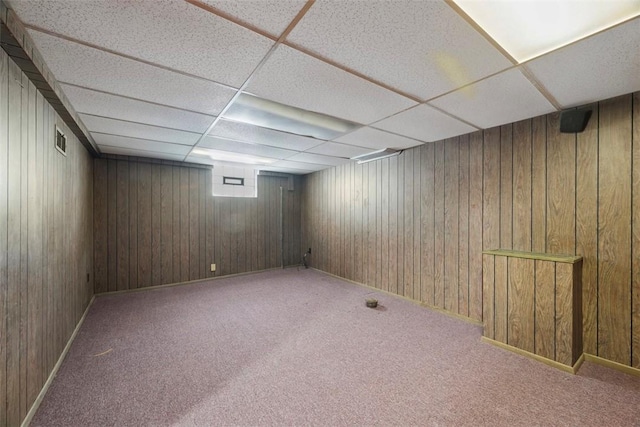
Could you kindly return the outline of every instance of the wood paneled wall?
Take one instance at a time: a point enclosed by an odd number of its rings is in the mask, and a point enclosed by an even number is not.
[[[349,164],[308,175],[303,182],[303,248],[312,247],[311,265],[324,271],[417,300],[477,320],[482,320],[482,298],[494,299],[497,311],[507,306],[508,289],[482,290],[482,250],[498,248],[583,255],[583,305],[584,351],[623,364],[640,368],[640,93],[635,93],[597,103],[587,129],[581,134],[559,134],[559,112],[406,150],[399,156],[361,165]],[[495,334],[507,334],[508,324],[495,324]]]
[[[295,179],[294,191],[288,191],[288,178],[258,176],[258,198],[212,197],[212,174],[210,169],[126,160],[95,159],[94,191],[95,195],[95,267],[96,271],[95,292],[99,293],[181,282],[217,276],[281,267],[280,218],[280,187],[283,187],[284,266],[299,264],[302,254],[300,247],[300,178]],[[209,271],[212,263],[216,263],[216,273]]]
[[[0,425],[19,426],[47,379],[93,295],[93,264],[92,161],[89,154],[33,85],[4,51],[0,49]],[[63,156],[54,147],[55,124],[67,134],[67,156]]]

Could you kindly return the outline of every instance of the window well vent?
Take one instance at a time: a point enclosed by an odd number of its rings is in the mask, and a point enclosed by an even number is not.
[[[66,156],[67,140],[65,135],[56,125],[55,132],[55,145],[57,150],[61,153]]]

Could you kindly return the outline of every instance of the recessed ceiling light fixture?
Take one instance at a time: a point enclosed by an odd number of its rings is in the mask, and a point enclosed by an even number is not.
[[[640,0],[482,0],[453,0],[457,5],[515,59],[521,63],[546,53],[640,15]]]
[[[357,156],[351,158],[351,160],[356,160],[358,164],[361,164],[376,160],[378,160],[398,155],[403,151],[390,148],[383,149],[361,155]]]
[[[214,161],[230,162],[255,165],[260,165],[269,164],[277,160],[273,159],[242,154],[210,149],[204,148],[195,148],[190,154],[201,157],[207,157]]]
[[[243,92],[221,117],[240,122],[299,135],[325,140],[330,140],[361,127],[359,124],[323,114],[309,111],[257,97]]]

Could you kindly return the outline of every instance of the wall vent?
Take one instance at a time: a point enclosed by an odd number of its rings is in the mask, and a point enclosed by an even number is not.
[[[55,145],[57,150],[62,154],[66,156],[67,140],[67,139],[64,133],[56,126],[55,129]]]

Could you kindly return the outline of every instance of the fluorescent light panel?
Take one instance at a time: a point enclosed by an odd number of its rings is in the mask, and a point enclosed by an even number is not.
[[[356,123],[344,120],[331,116],[301,109],[254,96],[243,92],[223,115],[224,118],[253,125],[299,135],[325,140],[333,139],[362,126]]]
[[[398,150],[390,148],[386,148],[365,154],[357,156],[351,158],[351,160],[356,160],[358,164],[361,164],[376,160],[378,160],[394,156],[400,154],[402,150]]]
[[[214,161],[218,161],[239,163],[257,165],[273,163],[276,159],[267,158],[223,151],[203,148],[195,148],[190,155],[202,157],[207,157]]]
[[[640,0],[482,0],[454,0],[466,14],[470,17],[516,60],[521,63],[610,27],[634,17],[640,15]]]

